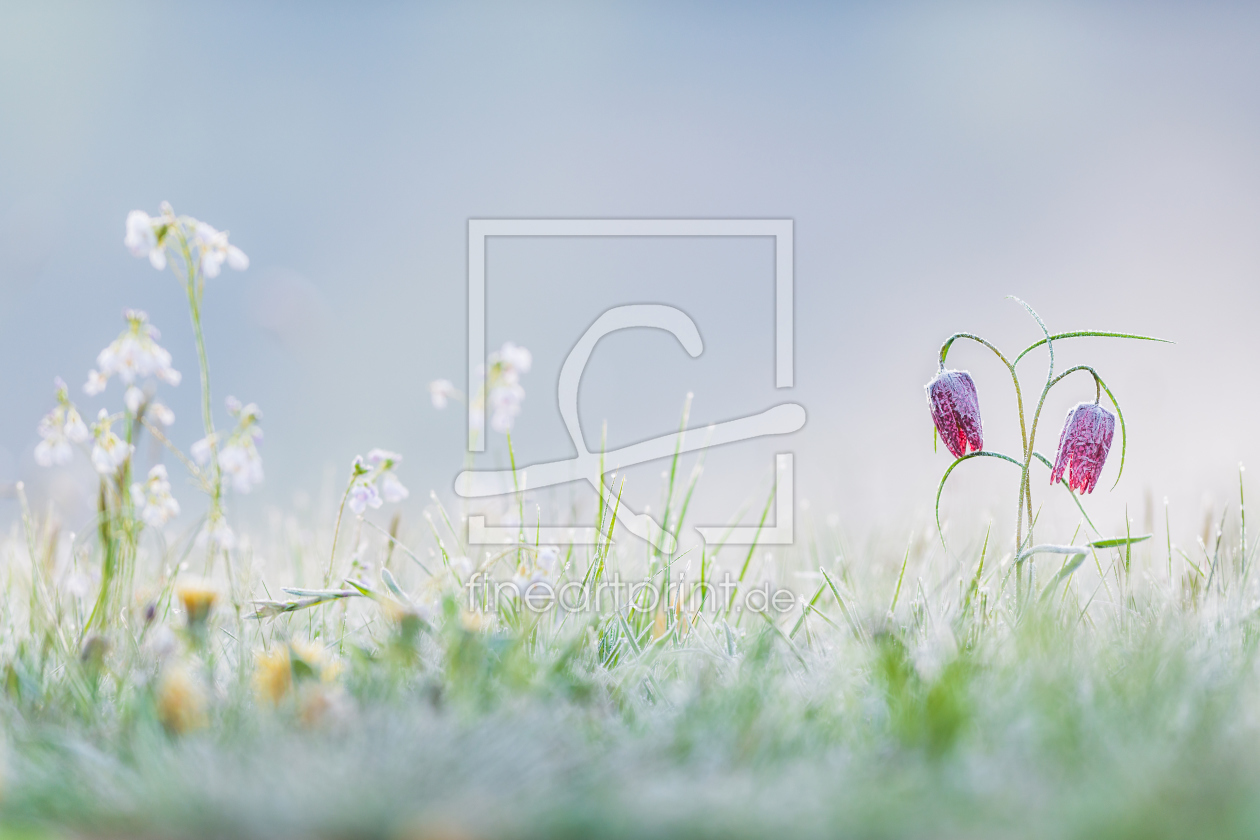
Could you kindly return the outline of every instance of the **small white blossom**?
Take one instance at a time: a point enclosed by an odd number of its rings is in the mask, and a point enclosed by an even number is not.
[[[510,431],[521,410],[521,404],[525,396],[524,390],[518,383],[513,383],[501,385],[490,390],[489,400],[492,411],[491,425],[494,430],[500,433],[506,433]]]
[[[107,379],[98,371],[94,369],[89,371],[88,380],[83,387],[86,394],[94,396],[101,393],[105,390],[107,383]]]
[[[233,531],[226,523],[221,511],[215,511],[198,536],[196,541],[199,546],[217,547],[226,550],[233,548],[236,543],[236,537]]]
[[[132,415],[136,414],[143,403],[145,398],[144,392],[138,386],[132,385],[127,388],[124,397],[124,403],[128,410]]]
[[[197,464],[204,467],[210,460],[212,451],[211,441],[211,437],[205,437],[193,443],[190,448],[191,455]]]
[[[175,419],[174,412],[168,407],[161,403],[153,402],[148,409],[148,415],[150,416],[160,424],[164,426],[169,426],[173,424]]]
[[[131,490],[133,501],[140,508],[143,521],[151,527],[160,527],[180,513],[180,506],[171,494],[171,488],[165,466],[158,464],[151,469],[145,482],[132,484]]]
[[[106,410],[102,408],[93,427],[95,442],[91,456],[93,464],[97,471],[103,475],[114,475],[122,464],[126,462],[134,450],[134,446],[124,442],[111,430],[112,422]]]
[[[548,585],[552,582],[550,573],[536,565],[527,561],[521,563],[511,581],[516,590],[518,596],[523,598],[527,596],[538,597],[546,594],[546,590],[535,589],[532,593],[529,588],[537,584]]]
[[[219,465],[225,475],[230,479],[233,490],[238,493],[248,494],[254,486],[261,484],[264,478],[261,459],[252,436],[241,436],[229,440],[219,454]]]
[[[391,469],[403,459],[400,454],[377,448],[369,451],[365,460],[368,465],[374,468],[386,470]]]
[[[390,471],[383,474],[380,480],[380,491],[382,496],[386,502],[393,503],[399,502],[409,497],[409,490],[403,485],[394,472]]]
[[[48,467],[69,462],[73,455],[72,443],[83,443],[89,439],[90,433],[75,406],[69,401],[67,387],[59,377],[55,382],[57,393],[58,405],[40,420],[37,429],[41,439],[34,452],[35,461],[41,466]]]
[[[199,249],[201,270],[206,277],[215,278],[220,272],[222,264],[226,261],[229,266],[236,270],[245,270],[249,264],[248,257],[237,247],[228,243],[228,231],[219,231],[207,223],[196,221],[194,236]]]
[[[235,397],[227,397],[228,410],[237,418],[238,425],[218,449],[217,463],[221,471],[230,480],[233,491],[246,495],[264,480],[262,462],[256,444],[264,435],[256,423],[262,414],[255,404],[242,405]],[[193,459],[203,467],[210,462],[213,449],[221,440],[218,432],[212,437],[201,438],[190,447]]]
[[[129,327],[97,356],[97,369],[90,371],[88,381],[83,390],[90,394],[97,394],[104,390],[107,380],[116,374],[125,383],[130,385],[138,379],[153,376],[172,385],[178,385],[182,377],[171,365],[171,355],[166,349],[157,344],[156,340],[160,335],[157,329],[149,323],[147,314],[137,310],[127,310],[124,314]]]
[[[428,385],[433,406],[439,409],[444,409],[448,404],[450,398],[457,396],[459,392],[455,387],[453,383],[445,379],[438,379],[433,381]]]
[[[166,268],[167,262],[164,246],[159,235],[159,230],[165,231],[165,222],[151,217],[142,210],[133,210],[128,214],[126,222],[126,232],[124,243],[134,257],[147,257],[154,268],[160,270]]]
[[[355,513],[362,516],[367,507],[379,508],[383,502],[396,503],[409,497],[409,491],[398,478],[394,470],[402,459],[401,454],[381,449],[371,449],[365,457],[357,456],[352,467],[353,484],[348,497],[348,502]]]
[[[474,416],[481,415],[487,402],[491,412],[491,427],[501,433],[509,433],[520,412],[525,393],[519,381],[520,375],[528,371],[532,365],[532,356],[528,350],[507,341],[498,352],[491,354],[488,360],[490,365],[486,383],[487,399],[483,402],[482,411],[475,411]]]
[[[509,341],[504,344],[500,350],[498,355],[503,364],[519,373],[528,373],[532,364],[532,354],[525,348],[516,345]]]
[[[347,501],[353,512],[357,515],[362,515],[368,507],[379,508],[383,503],[374,483],[363,480],[358,480],[352,485]]]
[[[539,550],[536,562],[540,569],[549,574],[555,571],[559,561],[559,553],[557,548],[553,546],[545,546]]]

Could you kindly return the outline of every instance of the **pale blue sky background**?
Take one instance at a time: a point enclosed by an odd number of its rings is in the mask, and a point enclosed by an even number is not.
[[[796,220],[796,390],[773,389],[769,242],[500,242],[490,249],[490,343],[514,339],[536,354],[516,443],[524,462],[569,455],[552,392],[566,350],[600,311],[616,303],[652,301],[680,304],[699,322],[707,352],[694,362],[662,335],[621,336],[602,345],[583,382],[583,421],[593,441],[604,417],[615,445],[671,430],[689,389],[696,424],[748,414],[789,396],[808,407],[809,426],[786,445],[798,453],[798,497],[857,526],[924,514],[947,456],[932,452],[923,393],[939,342],[954,329],[976,330],[1013,349],[1037,337],[1032,323],[1002,296],[1017,293],[1039,308],[1053,329],[1113,327],[1177,338],[1177,347],[1082,344],[1063,350],[1064,362],[1094,361],[1120,396],[1132,429],[1126,481],[1095,503],[1106,522],[1169,494],[1185,527],[1198,530],[1205,493],[1224,503],[1240,460],[1260,464],[1256,419],[1260,234],[1260,8],[1246,4],[1035,3],[873,4],[208,4],[0,4],[0,483],[24,477],[40,499],[88,472],[85,464],[59,478],[35,468],[30,452],[57,373],[78,388],[99,349],[121,329],[124,306],[148,309],[187,380],[167,397],[179,416],[173,437],[185,445],[198,436],[192,336],[178,286],[122,248],[125,212],[163,201],[230,231],[253,261],[248,273],[225,272],[207,291],[208,336],[216,393],[258,402],[264,410],[265,503],[286,506],[373,445],[401,450],[415,496],[447,491],[461,460],[461,416],[429,407],[426,382],[464,376],[466,220],[471,217],[784,217]],[[711,519],[766,488],[774,443],[714,455],[699,510]],[[994,363],[961,346],[956,359],[978,378],[989,446],[1016,451],[1011,392]],[[1015,484],[1001,465],[984,465],[960,483],[950,509],[971,514],[962,493]],[[1040,446],[1051,451],[1065,408],[1093,392],[1083,380],[1052,399]],[[656,498],[656,465],[631,476],[640,503]],[[118,404],[115,388],[84,407]],[[176,483],[188,509],[198,509],[193,492]]]

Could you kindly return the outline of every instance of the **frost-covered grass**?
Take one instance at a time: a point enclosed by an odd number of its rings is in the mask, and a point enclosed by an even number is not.
[[[476,836],[627,835],[939,837],[1244,837],[1260,831],[1260,726],[1256,671],[1255,591],[1235,534],[1217,548],[1211,585],[1173,549],[1173,582],[1164,552],[1153,549],[1101,552],[1056,593],[1016,612],[1009,560],[975,545],[947,558],[927,533],[912,545],[895,612],[888,611],[905,556],[891,541],[851,547],[829,528],[818,529],[794,554],[776,553],[775,572],[823,589],[813,608],[779,617],[625,611],[617,615],[508,614],[480,619],[450,597],[425,619],[403,603],[428,590],[429,576],[370,528],[356,538],[360,582],[382,600],[348,598],[259,621],[249,618],[247,604],[286,572],[318,579],[331,532],[278,528],[266,553],[233,552],[232,577],[216,575],[217,597],[203,627],[192,630],[170,583],[153,578],[123,622],[81,644],[74,595],[30,591],[28,544],[36,550],[35,574],[44,575],[52,534],[34,522],[33,536],[4,546],[3,823],[102,836]],[[642,543],[617,539],[605,558],[608,566],[643,573]],[[576,549],[560,574],[581,577],[602,549]],[[384,567],[404,595],[386,600],[380,573]],[[161,557],[144,558],[137,578],[158,573]],[[425,539],[402,528],[403,541],[424,552]],[[31,620],[29,604],[57,618]]]
[[[137,210],[127,219],[126,246],[162,271],[170,266],[189,305],[202,407],[198,440],[185,455],[168,439],[174,414],[156,398],[183,378],[142,311],[126,313],[127,329],[101,352],[82,389],[57,382],[55,405],[39,426],[35,460],[55,470],[83,458],[97,471],[95,515],[70,522],[16,490],[22,514],[0,546],[0,836],[297,837],[756,836],[881,837],[1253,837],[1260,833],[1260,721],[1257,717],[1255,548],[1242,517],[1225,518],[1188,551],[1164,534],[1099,535],[1076,497],[1077,532],[1057,535],[1032,504],[1032,466],[1056,467],[1027,441],[1021,458],[997,454],[1021,469],[1017,522],[943,544],[934,522],[903,539],[842,532],[800,514],[794,547],[691,545],[685,516],[694,493],[705,492],[697,463],[676,457],[662,489],[661,526],[683,537],[681,550],[652,549],[623,527],[619,485],[576,515],[603,536],[597,545],[538,545],[528,525],[548,496],[512,493],[492,521],[515,528],[518,541],[499,548],[467,544],[466,511],[393,507],[408,498],[399,454],[377,449],[355,460],[327,508],[250,532],[236,518],[263,477],[259,407],[228,398],[229,425],[216,427],[201,310],[208,279],[249,263],[224,232],[165,207],[155,218]],[[445,379],[432,384],[433,402],[470,398],[495,435],[507,435],[521,410],[529,352],[509,343],[490,356],[483,394],[462,395]],[[597,611],[529,610],[521,592],[596,591],[613,580],[648,584]],[[953,465],[983,454],[974,382],[948,406],[967,422]],[[744,595],[769,584],[795,592],[784,611],[749,612]],[[718,585],[701,598],[665,585],[680,575]],[[485,610],[468,588],[487,579],[506,586]],[[1094,486],[1107,446],[1085,472],[1068,474],[1075,491]],[[770,506],[763,488],[751,488],[748,522]],[[79,408],[78,391],[111,407]]]

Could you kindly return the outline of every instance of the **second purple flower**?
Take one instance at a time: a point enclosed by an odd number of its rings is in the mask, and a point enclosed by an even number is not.
[[[1069,410],[1060,438],[1056,460],[1051,476],[1051,484],[1061,481],[1067,471],[1069,488],[1088,495],[1094,489],[1107,457],[1114,436],[1115,416],[1095,403],[1081,403]]]

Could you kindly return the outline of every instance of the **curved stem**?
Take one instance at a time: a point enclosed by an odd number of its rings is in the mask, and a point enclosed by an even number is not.
[[[1054,376],[1054,355],[1052,338],[1044,322],[1036,311],[1023,300],[1010,295],[1010,297],[1026,309],[1042,330],[1049,355],[1049,362],[1045,386],[1039,399],[1025,445],[1023,472],[1021,483],[1021,497],[1026,506],[1029,527],[1028,528],[1027,541],[1031,544],[1033,527],[1033,513],[1029,475],[1033,450],[1035,446],[1035,437],[1040,413]],[[1017,534],[1016,554],[1025,546],[1022,534]]]
[[[342,519],[349,494],[354,485],[355,480],[358,476],[353,476],[351,480],[348,484],[340,504],[333,536],[329,565],[324,578],[324,588],[328,587],[333,574],[335,559],[335,553]]]
[[[941,496],[946,482],[949,476],[958,465],[965,461],[980,457],[991,457],[1007,461],[1018,467],[1022,467],[1021,462],[1013,457],[1000,453],[984,450],[969,453],[958,458],[946,469],[938,486],[935,508],[936,519],[938,534],[941,538],[943,548],[948,549],[943,533],[943,529],[941,525],[939,509]]]
[[[943,343],[939,356],[939,365],[943,370],[946,357],[954,341],[960,337],[975,341],[990,349],[1007,368],[1013,381],[1020,424],[1021,442],[1023,449],[1023,455],[1026,460],[1031,447],[1027,432],[1021,386],[1019,382],[1015,367],[995,345],[977,335],[968,333],[957,333],[952,335]],[[1023,502],[1025,494],[1026,471],[1022,480],[1017,500],[1017,550],[1022,541],[1023,513]],[[1029,521],[1031,526],[1031,504],[1029,504]]]
[[[1004,365],[1010,368],[1012,364],[1001,352],[998,348],[988,341],[977,335],[968,333],[955,333],[948,338],[943,344],[939,356],[939,362],[942,368],[947,355],[954,341],[960,338],[964,338],[978,342],[992,351]]]

